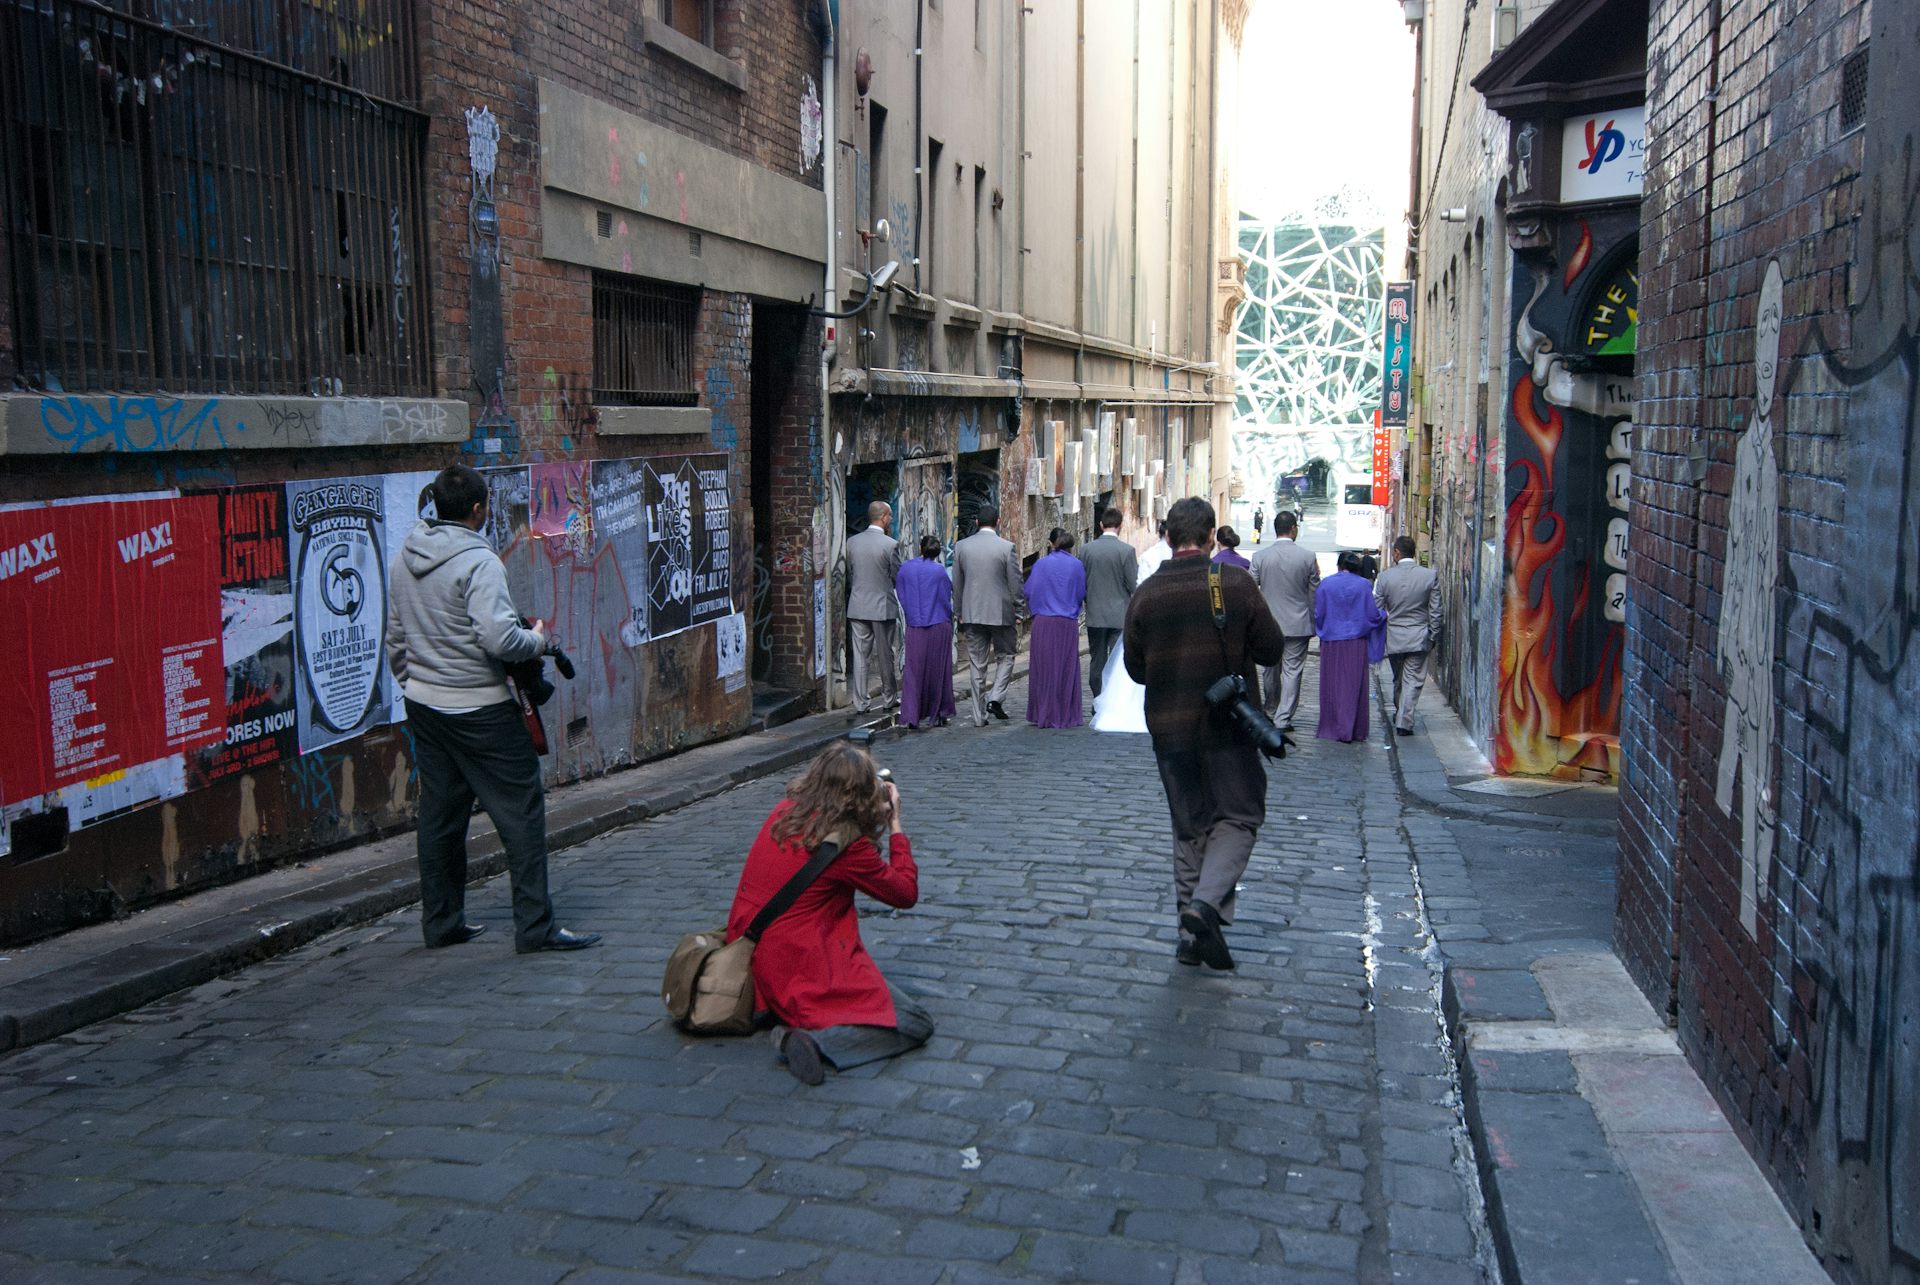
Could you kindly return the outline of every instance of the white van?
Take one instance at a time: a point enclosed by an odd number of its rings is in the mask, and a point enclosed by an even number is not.
[[[1384,544],[1385,528],[1385,508],[1372,503],[1372,486],[1370,480],[1343,480],[1335,518],[1335,544],[1341,550],[1357,550],[1378,555]]]

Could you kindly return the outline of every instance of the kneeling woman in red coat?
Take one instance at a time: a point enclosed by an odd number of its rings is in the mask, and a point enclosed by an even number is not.
[[[840,741],[819,754],[770,814],[748,855],[728,921],[728,940],[737,939],[782,886],[806,865],[815,847],[831,837],[845,850],[759,938],[751,965],[758,1003],[781,1024],[775,1031],[775,1047],[793,1075],[807,1084],[820,1084],[826,1064],[842,1071],[919,1047],[932,1035],[933,1023],[923,1008],[887,982],[861,941],[854,902],[856,889],[893,908],[911,908],[918,899],[918,878],[894,785],[880,780],[869,754],[854,744]],[[872,836],[889,833],[889,857],[883,860]]]

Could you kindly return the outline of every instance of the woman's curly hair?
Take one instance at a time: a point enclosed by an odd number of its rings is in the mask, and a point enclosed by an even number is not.
[[[888,798],[869,753],[851,742],[839,741],[825,748],[788,787],[787,797],[793,804],[772,827],[771,836],[778,845],[796,841],[808,848],[815,847],[836,829],[847,825],[860,835],[873,835],[885,826],[891,813]]]

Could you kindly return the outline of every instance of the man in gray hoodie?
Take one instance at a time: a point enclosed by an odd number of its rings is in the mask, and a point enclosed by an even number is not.
[[[503,664],[533,659],[548,649],[545,625],[523,628],[507,587],[504,566],[479,531],[485,520],[489,492],[483,478],[467,465],[453,464],[437,475],[432,488],[439,520],[424,520],[409,534],[389,573],[391,600],[386,641],[391,672],[403,687],[421,785],[417,838],[425,942],[430,948],[461,944],[485,930],[464,920],[468,824],[476,797],[489,814],[505,848],[510,875],[517,951],[568,950],[594,945],[600,937],[556,927],[548,891],[544,794],[538,754],[507,682]]]

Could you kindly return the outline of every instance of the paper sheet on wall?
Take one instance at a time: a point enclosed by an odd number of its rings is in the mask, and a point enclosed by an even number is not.
[[[814,655],[813,676],[817,679],[825,678],[827,667],[827,625],[826,620],[827,588],[825,579],[815,579],[814,584]]]
[[[293,575],[298,742],[302,755],[358,734],[387,721],[389,690],[384,640],[387,607],[386,488],[380,475],[287,482],[287,503]]]
[[[730,693],[743,689],[746,684],[746,618],[744,613],[735,612],[714,621],[715,637],[716,673],[723,681],[724,690]]]
[[[385,526],[385,558],[390,574],[406,540],[421,520],[435,517],[437,513],[430,487],[436,474],[430,470],[386,474],[382,476],[387,520]],[[387,684],[389,695],[387,721],[397,723],[406,721],[404,690],[400,684],[389,680]],[[383,643],[382,664],[386,663]]]

